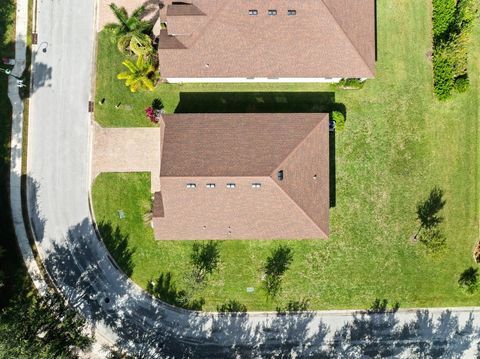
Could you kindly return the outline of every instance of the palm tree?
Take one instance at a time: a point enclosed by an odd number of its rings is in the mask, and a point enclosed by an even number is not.
[[[121,63],[126,67],[127,67],[128,71],[120,73],[116,77],[121,80],[126,80],[125,83],[126,86],[130,87],[131,92],[135,92],[143,90],[148,90],[150,91],[154,89],[157,79],[158,81],[159,76],[153,64],[146,61],[143,56],[138,56],[138,57],[135,63],[128,59]]]
[[[127,10],[123,7],[118,7],[111,2],[110,7],[118,21],[118,23],[111,23],[106,25],[105,28],[113,31],[117,38],[117,45],[119,50],[123,53],[131,55],[133,53],[139,56],[144,56],[146,57],[153,52],[152,42],[150,36],[153,27],[152,23],[141,19],[141,15],[145,12],[145,8],[142,6],[133,11],[129,17]]]

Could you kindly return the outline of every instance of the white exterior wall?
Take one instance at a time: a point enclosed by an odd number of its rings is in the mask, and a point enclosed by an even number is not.
[[[229,78],[165,78],[170,83],[335,83],[339,82],[342,78],[260,78],[262,77],[254,78],[242,78],[233,77]]]

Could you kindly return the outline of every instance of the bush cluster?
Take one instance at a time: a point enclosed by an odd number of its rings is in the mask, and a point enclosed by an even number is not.
[[[336,84],[337,88],[348,89],[361,89],[364,85],[365,81],[360,80],[362,79],[354,78],[343,78]]]
[[[468,49],[468,43],[470,39],[472,25],[478,13],[478,4],[477,0],[433,0],[433,62],[434,94],[441,100],[449,99],[454,89],[459,92],[465,92],[468,88],[469,84],[467,71]]]

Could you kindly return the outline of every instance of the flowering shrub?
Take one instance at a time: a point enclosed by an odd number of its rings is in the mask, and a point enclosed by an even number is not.
[[[155,109],[151,107],[149,107],[145,109],[146,116],[150,119],[151,122],[157,124],[159,121],[160,115],[160,111]]]

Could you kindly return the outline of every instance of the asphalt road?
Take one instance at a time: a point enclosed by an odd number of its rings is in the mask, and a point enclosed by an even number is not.
[[[91,122],[87,104],[90,98],[93,66],[95,6],[94,0],[38,0],[38,13],[37,22],[38,44],[35,48],[33,93],[31,97],[28,154],[28,198],[30,215],[36,237],[38,250],[51,277],[75,307],[82,311],[97,328],[100,335],[121,347],[129,349],[138,358],[241,358],[336,357],[341,358],[374,357],[472,357],[476,355],[479,333],[478,309],[467,308],[451,311],[444,309],[399,311],[395,313],[312,312],[277,316],[272,313],[254,313],[246,315],[227,315],[203,314],[176,309],[152,299],[132,283],[116,269],[93,229],[88,203],[89,183]]]

